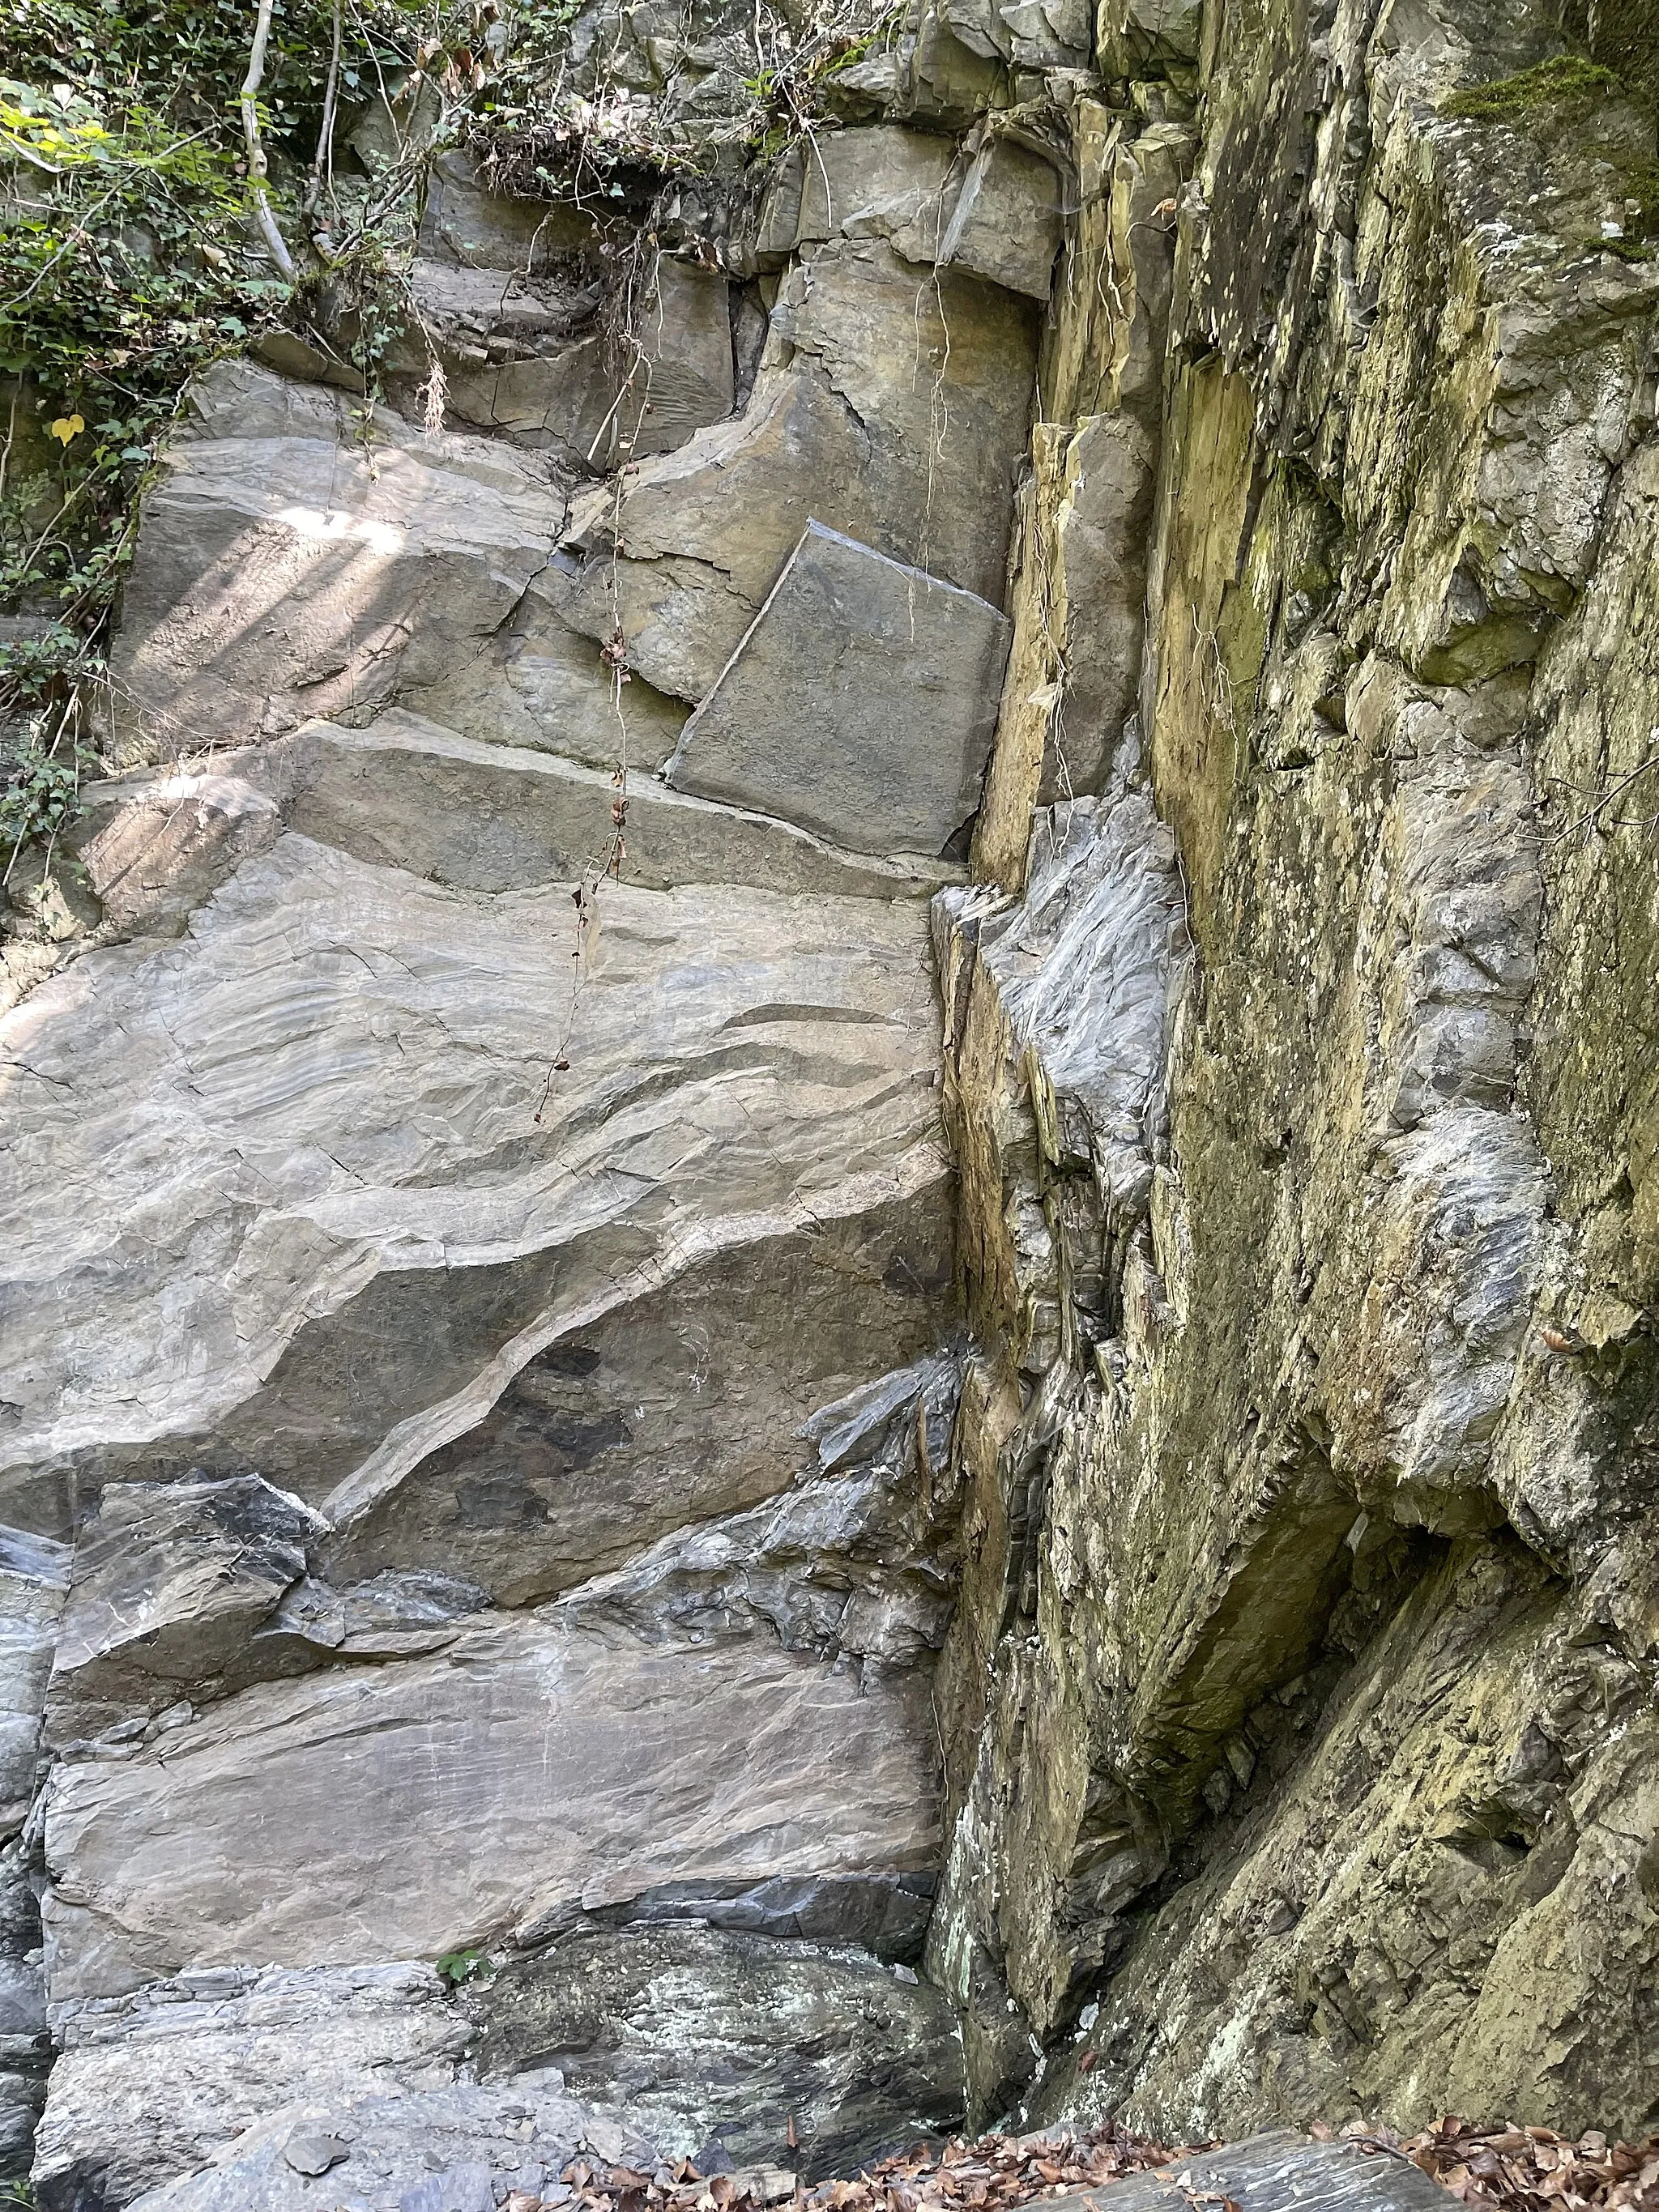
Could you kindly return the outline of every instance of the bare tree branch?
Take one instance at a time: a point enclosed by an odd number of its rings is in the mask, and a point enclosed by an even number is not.
[[[266,50],[270,27],[273,0],[259,0],[254,37],[246,75],[240,91],[240,106],[247,155],[249,188],[261,234],[283,277],[291,284],[297,283],[299,273],[270,207],[267,182],[268,168],[260,130],[256,100],[263,80]]]
[[[332,33],[331,58],[325,88],[323,113],[309,180],[302,208],[308,221],[315,212],[325,179],[331,189],[333,140],[342,47],[343,0],[335,0],[332,15]]]

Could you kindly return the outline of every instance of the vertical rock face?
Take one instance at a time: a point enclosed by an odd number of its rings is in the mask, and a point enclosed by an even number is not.
[[[367,426],[297,337],[205,379],[145,508],[118,644],[118,763],[76,833],[103,921],[4,1020],[0,1444],[5,1777],[0,1896],[0,2148],[33,2172],[46,2212],[290,2202],[295,2128],[347,2142],[353,2203],[416,2206],[434,2166],[534,2188],[577,2148],[832,2169],[962,2115],[1122,2116],[1170,2138],[1452,2109],[1575,2126],[1650,2124],[1659,2034],[1659,1747],[1655,1745],[1656,840],[1655,117],[1579,60],[1540,5],[1006,4],[920,0],[822,88],[839,119],[738,180],[689,182],[659,222],[647,336],[618,354],[601,314],[611,234],[577,211],[500,199],[458,155],[437,162],[410,286],[452,395],[447,428],[419,428],[423,349],[397,354]],[[590,9],[572,32],[571,67],[712,115],[743,41]]]
[[[966,1380],[963,1596],[945,1656],[950,1852],[928,1960],[963,2008],[975,2095],[1042,2115],[1115,2112],[1174,2136],[1364,2112],[1416,2123],[1435,2106],[1642,2128],[1652,2115],[1655,1784],[1651,1740],[1652,1055],[1637,1073],[1624,1040],[1651,1035],[1654,857],[1644,603],[1656,281],[1636,179],[1652,171],[1654,118],[1569,62],[1544,15],[1453,4],[1434,12],[1206,9],[1200,45],[1126,15],[1110,34],[1179,100],[1196,52],[1204,100],[1166,208],[1176,244],[1168,311],[1145,635],[1085,778],[1073,766],[1073,702],[1103,675],[1060,647],[1075,609],[1113,576],[1130,489],[1085,534],[1092,453],[1123,453],[1127,398],[1097,383],[1079,409],[1076,361],[1100,358],[1085,320],[1130,273],[1121,240],[1079,218],[1057,289],[1018,582],[1010,675],[976,858],[996,887],[941,894],[949,1115],[963,1175],[962,1263],[984,1364]],[[1082,859],[1139,805],[1127,872]]]

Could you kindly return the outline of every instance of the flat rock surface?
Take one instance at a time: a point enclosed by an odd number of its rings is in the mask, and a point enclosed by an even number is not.
[[[565,2095],[557,2071],[493,2088],[459,2084],[413,2094],[398,2092],[293,2105],[256,2123],[200,2172],[158,2185],[137,2199],[132,2212],[313,2212],[344,2204],[372,2212],[495,2212],[496,2186],[534,2195],[584,2149],[617,2160],[630,2158],[653,2163],[653,2147],[637,2132]],[[320,2183],[303,2177],[287,2155],[290,2144],[323,2136],[344,2143],[345,2154]]]
[[[1006,618],[983,600],[812,522],[795,549],[763,610],[712,690],[687,723],[665,775],[680,788],[780,816],[860,850],[939,852],[975,813],[991,740],[1010,629]]]
[[[150,1751],[58,1766],[47,1815],[46,1852],[58,1887],[46,1905],[53,1998],[113,1996],[190,1963],[322,1965],[429,1957],[570,1921],[672,1881],[750,1881],[782,1872],[836,1875],[926,1869],[938,1849],[939,1813],[925,1680],[901,1673],[878,1685],[756,1636],[699,1642],[572,1627],[553,1611],[469,1626],[440,1657],[354,1667],[251,1689],[214,1707]],[[423,1869],[418,1884],[388,1881],[387,1868],[413,1862]]]
[[[790,1370],[774,1487],[793,1471],[793,1430],[814,1408],[937,1341],[948,1224],[932,1079],[937,1023],[920,903],[791,898],[732,887],[657,894],[610,885],[573,1009],[573,908],[568,887],[483,900],[362,863],[291,833],[216,893],[183,944],[93,953],[5,1018],[7,1332],[9,1512],[57,1525],[53,1468],[91,1452],[113,1471],[183,1474],[216,1433],[218,1455],[344,1511],[385,1493],[427,1454],[477,1424],[531,1358],[633,1303],[705,1280],[727,1247],[801,1255],[800,1287],[836,1280],[806,1264],[813,1237],[845,1221],[867,1293],[828,1306],[811,1335],[768,1327]],[[693,1373],[719,1322],[705,1291],[676,1357]],[[377,1350],[355,1373],[341,1357],[350,1337]]]
[[[429,1964],[405,1961],[338,1970],[225,1969],[190,1972],[124,1996],[58,2006],[52,2017],[60,2051],[52,2072],[51,2103],[36,2142],[35,2190],[40,2204],[73,2203],[76,2190],[96,2190],[101,2200],[122,2204],[150,2186],[204,2165],[241,2132],[277,2109],[322,2097],[344,2103],[397,2087],[410,2094],[447,2087],[471,2034]]]
[[[1174,2212],[1206,2196],[1231,2198],[1244,2212],[1445,2212],[1447,2192],[1402,2156],[1367,2154],[1348,2142],[1318,2142],[1290,2130],[1278,2130],[1211,2152],[1179,2155],[1166,2168],[1127,2178],[1072,2198],[1054,2200],[1069,2207],[1091,2205],[1109,2212]]]
[[[193,392],[186,429],[170,449],[168,471],[149,498],[116,651],[123,692],[123,741],[147,758],[274,733],[321,712],[367,717],[398,690],[441,684],[459,660],[466,664],[509,617],[554,540],[561,509],[532,459],[477,436],[424,437],[380,410],[362,440],[352,441],[346,403],[337,394],[292,384],[246,362],[221,364]]]

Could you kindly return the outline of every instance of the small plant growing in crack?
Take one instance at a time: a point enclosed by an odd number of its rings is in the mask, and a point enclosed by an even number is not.
[[[477,1948],[463,1948],[440,1956],[434,1963],[434,1970],[449,1990],[453,1990],[489,1978],[493,1971],[493,1964],[486,1952]]]

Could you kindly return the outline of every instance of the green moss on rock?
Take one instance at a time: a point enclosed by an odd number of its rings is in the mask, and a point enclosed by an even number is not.
[[[1547,106],[1621,95],[1624,88],[1619,76],[1609,68],[1578,55],[1559,56],[1512,76],[1455,93],[1443,104],[1443,114],[1487,120],[1512,120]]]

